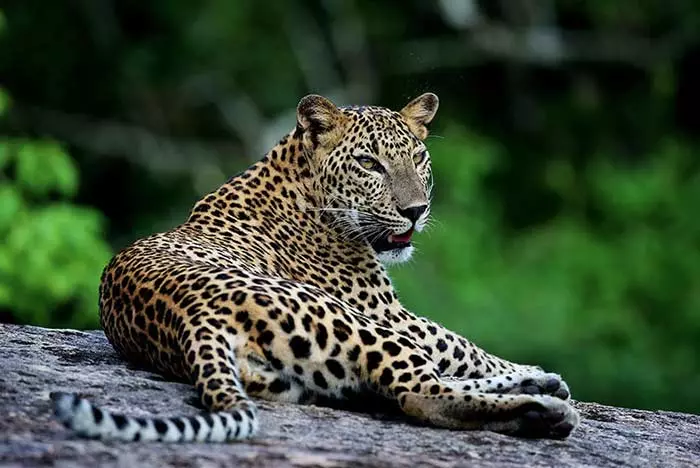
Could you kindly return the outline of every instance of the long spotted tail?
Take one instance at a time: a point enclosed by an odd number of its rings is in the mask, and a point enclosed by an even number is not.
[[[251,401],[241,402],[240,406],[225,412],[210,413],[199,416],[142,418],[110,413],[95,406],[85,399],[72,394],[61,392],[53,392],[49,395],[52,400],[56,417],[65,426],[83,438],[106,440],[117,440],[126,442],[145,441],[174,442],[224,442],[245,439],[254,435],[258,429],[257,409]]]

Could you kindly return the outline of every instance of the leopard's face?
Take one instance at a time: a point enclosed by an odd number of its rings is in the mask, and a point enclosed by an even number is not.
[[[319,168],[325,203],[339,226],[348,237],[361,237],[368,241],[382,258],[388,261],[408,260],[412,252],[411,238],[414,231],[420,232],[424,227],[430,213],[430,192],[431,170],[429,153],[423,141],[412,133],[400,114],[376,108],[365,108],[357,110],[345,110],[351,122],[346,134],[350,138],[343,141],[322,161]]]
[[[437,110],[437,98],[432,95],[423,95],[399,112],[377,107],[334,108],[329,111],[336,120],[334,126],[318,133],[319,136],[332,137],[335,141],[312,140],[314,179],[320,207],[331,221],[347,239],[367,241],[372,247],[384,263],[396,263],[408,260],[413,252],[411,241],[413,233],[424,229],[430,214],[430,195],[432,184],[430,157],[424,141],[427,134],[426,125]],[[426,106],[430,115],[426,118]]]

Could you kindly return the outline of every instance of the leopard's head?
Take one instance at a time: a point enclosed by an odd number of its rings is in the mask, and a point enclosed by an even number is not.
[[[430,213],[430,196],[432,181],[430,157],[424,141],[428,135],[427,127],[436,114],[439,102],[435,94],[425,93],[409,103],[399,112],[380,107],[368,106],[338,107],[326,98],[316,95],[305,96],[297,107],[298,130],[301,134],[305,150],[310,163],[316,199],[320,207],[344,238],[368,242],[384,263],[396,263],[408,260],[414,250],[410,240],[415,231],[421,231],[425,226]]]

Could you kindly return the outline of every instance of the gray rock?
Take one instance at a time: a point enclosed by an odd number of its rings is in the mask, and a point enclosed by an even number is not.
[[[155,374],[131,368],[119,359],[101,332],[85,332],[0,324],[0,466],[113,467],[221,467],[225,466],[366,467],[374,466],[419,467],[520,467],[524,466],[591,467],[641,466],[646,467],[681,467],[700,466],[700,416],[662,411],[646,411],[617,408],[590,403],[575,403],[584,418],[580,427],[568,440],[524,440],[487,432],[462,432],[422,427],[405,422],[326,408],[261,402],[261,432],[257,438],[246,442],[223,445],[183,444],[107,443],[78,439],[52,419],[48,395],[53,390],[77,392],[108,408],[134,415],[198,414],[195,391],[188,385],[165,381]]]

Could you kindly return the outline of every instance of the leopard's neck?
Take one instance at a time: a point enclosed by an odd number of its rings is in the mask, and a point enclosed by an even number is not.
[[[313,186],[313,169],[297,139],[291,133],[271,150],[264,158],[205,197],[197,203],[184,227],[185,231],[196,231],[198,244],[206,242],[221,249],[235,253],[235,263],[245,263],[247,268],[274,276],[280,276],[320,287],[342,299],[349,298],[362,283],[369,283],[378,293],[393,296],[393,290],[385,270],[371,246],[362,239],[349,239],[327,216]],[[349,282],[354,276],[361,279],[352,284],[334,285],[325,281],[334,273],[338,273]],[[386,310],[398,308],[400,304],[392,299]],[[307,266],[300,266],[300,259],[305,261]]]
[[[313,168],[299,136],[295,131],[289,133],[261,159],[242,173],[233,177],[223,185],[200,200],[193,208],[187,223],[196,224],[218,225],[222,229],[242,223],[259,225],[266,224],[277,227],[287,224],[298,233],[318,234],[320,229],[325,230],[335,238],[338,234],[321,209],[324,203],[323,196],[314,186]]]

